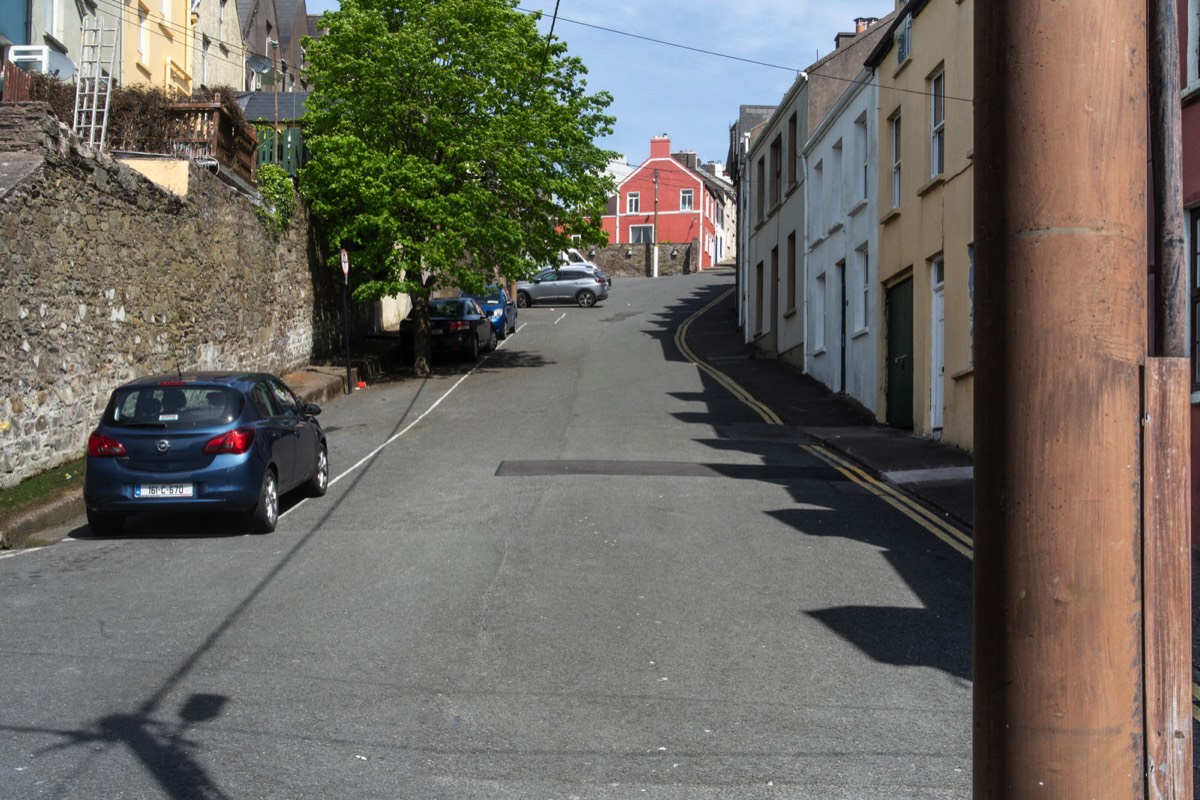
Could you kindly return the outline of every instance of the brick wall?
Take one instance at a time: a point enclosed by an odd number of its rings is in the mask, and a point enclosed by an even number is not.
[[[111,389],[128,378],[160,371],[237,368],[284,372],[340,347],[340,271],[326,267],[303,208],[298,211],[289,231],[277,242],[266,233],[249,201],[200,167],[191,165],[186,198],[172,195],[111,158],[80,147],[74,136],[41,103],[0,104],[0,488],[82,455]]]

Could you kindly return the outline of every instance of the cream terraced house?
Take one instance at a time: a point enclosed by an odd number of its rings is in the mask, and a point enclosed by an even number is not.
[[[973,93],[973,0],[912,0],[899,6],[888,32],[867,60],[878,87],[878,278],[880,293],[876,322],[879,333],[876,418],[896,427],[911,427],[917,435],[934,436],[969,451],[973,448]]]
[[[122,85],[147,84],[163,89],[173,97],[189,98],[193,88],[193,60],[194,26],[189,0],[122,0],[122,25],[119,81]]]

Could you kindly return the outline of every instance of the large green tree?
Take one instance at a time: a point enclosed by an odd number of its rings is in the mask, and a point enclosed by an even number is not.
[[[415,372],[428,375],[430,338],[426,302],[433,291],[457,287],[478,291],[485,283],[521,279],[537,266],[556,262],[574,234],[586,245],[605,241],[600,219],[613,184],[603,171],[613,155],[595,142],[612,131],[614,119],[605,113],[612,99],[606,92],[587,94],[583,62],[569,55],[565,43],[538,35],[536,17],[517,11],[517,0],[342,0],[340,10],[323,16],[328,35],[307,42],[307,79],[312,87],[305,118],[306,140],[313,157],[301,173],[301,187],[334,246],[349,248],[357,301],[408,293],[416,309]]]

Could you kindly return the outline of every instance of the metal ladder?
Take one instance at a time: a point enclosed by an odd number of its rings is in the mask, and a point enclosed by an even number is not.
[[[73,129],[84,144],[103,150],[107,123],[107,115],[113,80],[112,68],[117,48],[118,22],[110,28],[105,28],[102,16],[83,20],[80,73],[76,88]]]

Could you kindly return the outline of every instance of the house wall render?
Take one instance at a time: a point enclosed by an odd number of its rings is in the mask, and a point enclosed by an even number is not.
[[[303,209],[277,243],[265,231],[250,202],[201,168],[191,165],[187,197],[177,197],[103,154],[86,149],[41,103],[0,105],[0,488],[81,456],[112,388],[127,379],[157,372],[198,369],[249,369],[283,372],[335,351],[340,341],[340,274],[323,263]]]

